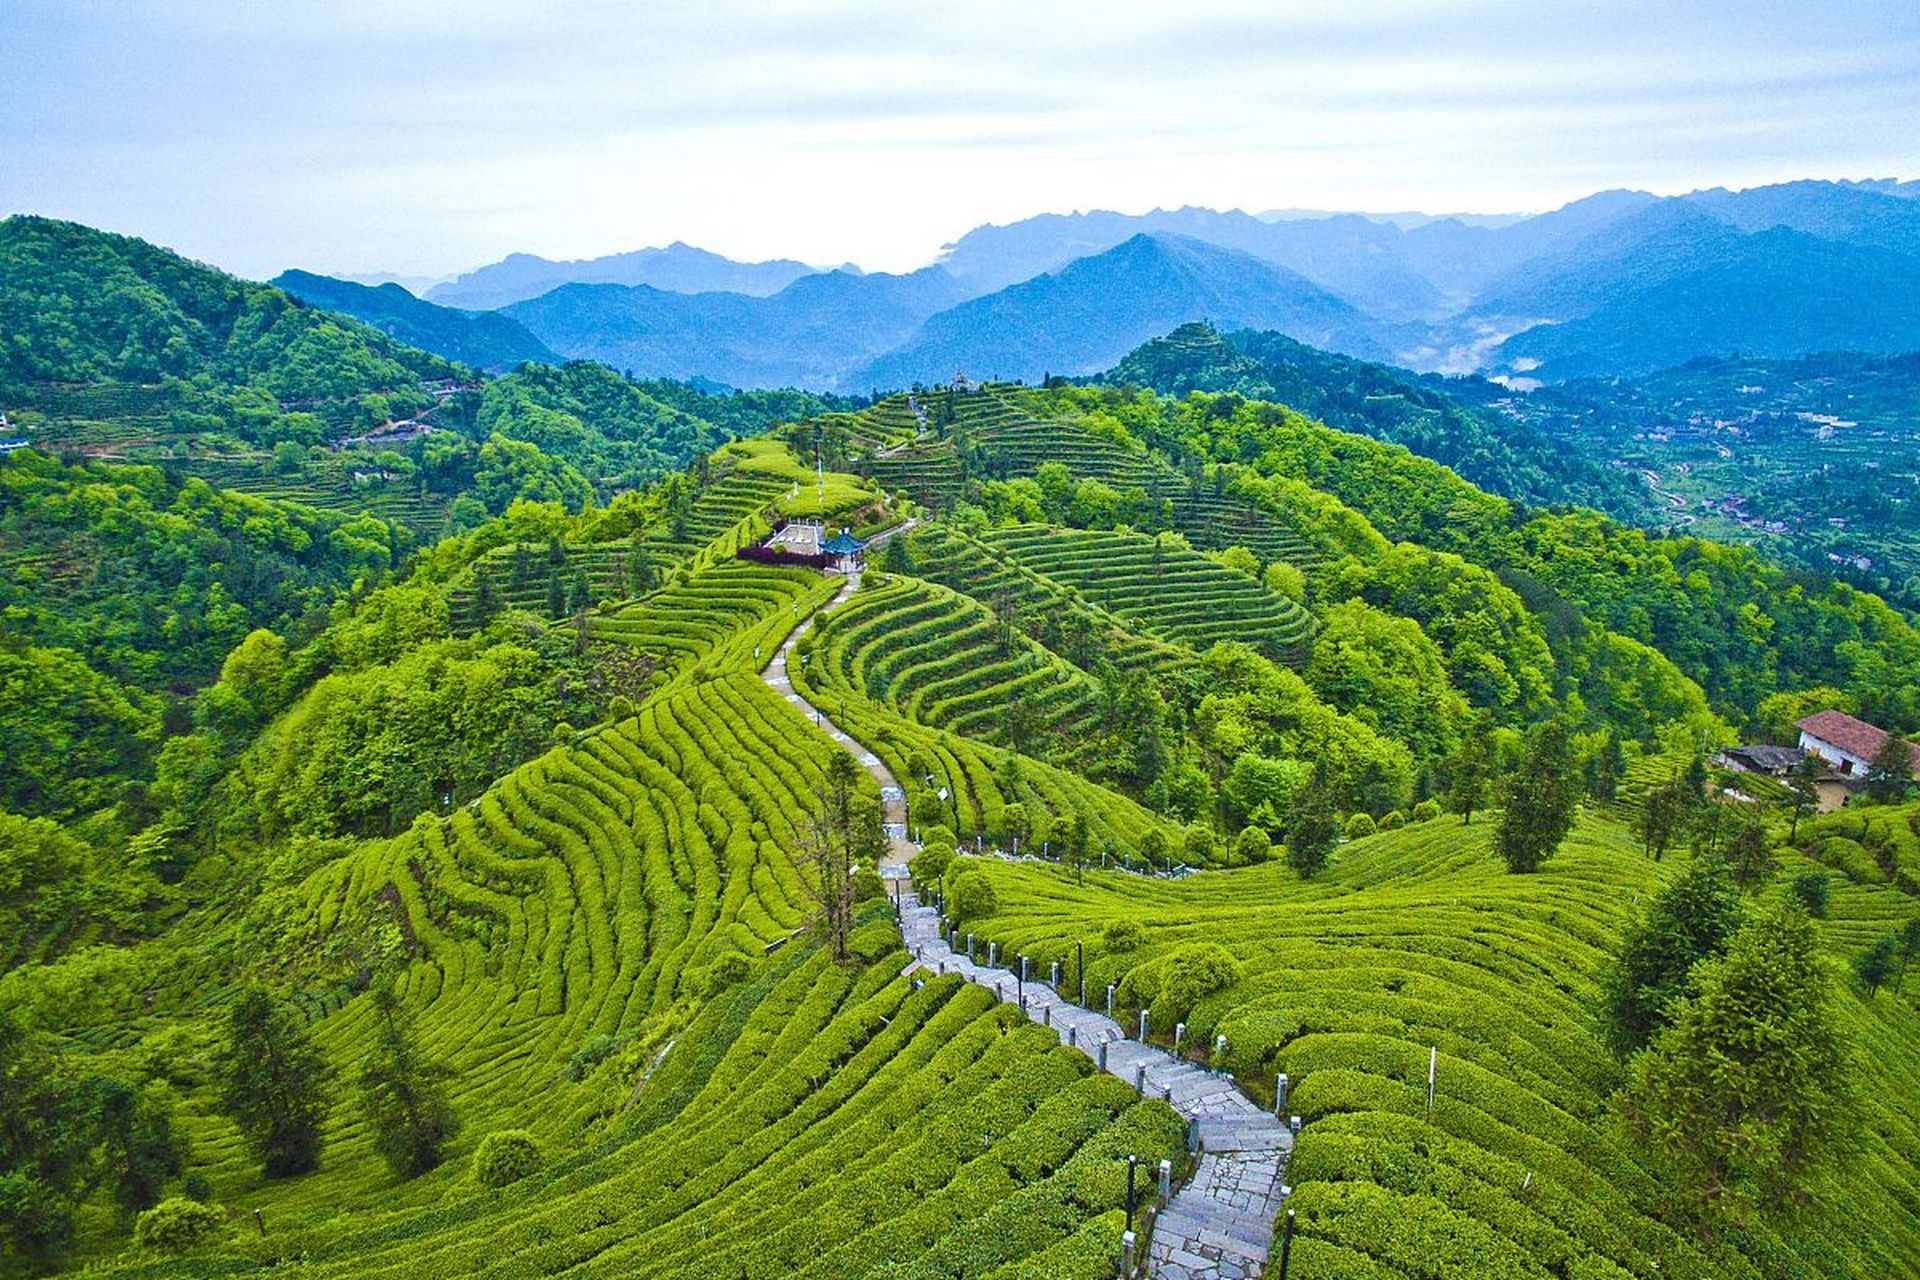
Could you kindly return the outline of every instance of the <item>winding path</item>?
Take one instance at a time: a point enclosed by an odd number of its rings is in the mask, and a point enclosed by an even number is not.
[[[1284,1124],[1239,1092],[1230,1079],[1130,1038],[1114,1020],[1078,1006],[1040,980],[1020,981],[1017,972],[974,962],[947,945],[937,912],[903,889],[898,898],[902,936],[917,969],[956,974],[995,993],[1002,1002],[1017,1003],[1029,1020],[1051,1027],[1061,1039],[1146,1095],[1164,1098],[1190,1125],[1200,1144],[1199,1168],[1156,1217],[1147,1251],[1147,1274],[1166,1280],[1242,1280],[1262,1275],[1271,1244],[1274,1219],[1285,1201],[1283,1179],[1293,1136]],[[834,724],[793,688],[786,667],[793,645],[819,615],[843,602],[859,587],[859,576],[853,575],[839,593],[796,628],[761,673],[762,679],[852,754],[880,786],[890,843],[881,874],[901,877],[916,848],[906,838],[906,803],[897,779],[878,756]]]

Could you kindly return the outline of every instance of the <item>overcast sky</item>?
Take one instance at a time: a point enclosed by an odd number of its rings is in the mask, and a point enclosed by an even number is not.
[[[298,0],[0,0],[0,210],[46,213],[148,237],[244,274],[264,277],[293,264],[323,271],[446,273],[520,251],[580,258],[681,239],[730,254],[898,269],[921,265],[969,227],[1050,211],[1167,206],[1508,211],[1544,209],[1613,185],[1670,192],[1808,177],[1920,176],[1920,4],[1912,0],[1596,0],[1575,2],[1351,0],[843,3]]]

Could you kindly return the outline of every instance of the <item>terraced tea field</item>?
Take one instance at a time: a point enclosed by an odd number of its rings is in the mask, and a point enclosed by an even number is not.
[[[982,604],[944,588],[903,576],[884,586],[863,590],[825,619],[809,652],[823,666],[814,678],[841,691],[861,690],[912,720],[1011,746],[1004,736],[1008,707],[1017,701],[1032,710],[1045,735],[1059,739],[1070,757],[1072,739],[1094,715],[1100,689],[1085,673],[1022,635],[1004,637],[1004,628]]]
[[[1239,641],[1273,655],[1301,661],[1315,629],[1311,616],[1296,602],[1268,591],[1263,585],[1173,541],[1129,533],[1062,529],[1028,525],[989,531],[984,540],[1037,573],[1064,584],[1109,611],[1167,639],[1204,648],[1222,640]]]
[[[1758,1277],[1766,1273],[1731,1245],[1670,1225],[1663,1181],[1628,1142],[1606,1098],[1622,1075],[1591,1030],[1595,977],[1624,925],[1675,866],[1642,858],[1632,837],[1612,824],[1586,823],[1537,876],[1506,875],[1491,853],[1488,827],[1441,819],[1346,845],[1330,872],[1307,884],[1276,864],[1169,884],[1095,873],[1082,888],[1057,870],[986,862],[1001,911],[969,928],[1044,965],[1086,945],[1090,984],[1128,986],[1128,977],[1183,942],[1220,943],[1245,966],[1242,980],[1185,1010],[1152,1010],[1159,1036],[1184,1012],[1189,1044],[1227,1036],[1220,1063],[1257,1091],[1286,1071],[1292,1084],[1290,1110],[1306,1119],[1290,1173],[1300,1232],[1291,1260],[1300,1275],[1337,1278],[1397,1275]],[[1891,1103],[1920,1087],[1920,1028],[1910,1007],[1846,984],[1835,993],[1842,1021],[1857,1042],[1864,1067],[1862,1145],[1846,1170],[1816,1187],[1824,1213],[1751,1227],[1750,1254],[1768,1256],[1790,1235],[1800,1251],[1851,1275],[1907,1275],[1920,1252],[1920,1216],[1915,1215],[1920,1119]],[[1911,912],[1910,900],[1885,887],[1837,887],[1823,937],[1838,962]],[[1146,946],[1119,952],[1103,946],[1104,928],[1125,919],[1145,930]],[[1429,1049],[1439,1049],[1434,1108],[1426,1110]],[[1787,876],[1810,865],[1788,854]]]

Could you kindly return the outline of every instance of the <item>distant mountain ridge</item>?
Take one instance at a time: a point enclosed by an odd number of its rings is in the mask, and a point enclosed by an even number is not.
[[[310,304],[349,314],[402,342],[482,369],[503,370],[528,361],[560,363],[561,358],[511,317],[500,313],[464,311],[423,301],[395,282],[372,286],[291,269],[274,278],[272,285]]]
[[[1022,376],[1101,369],[1150,337],[1189,320],[1278,331],[1310,344],[1419,371],[1552,378],[1632,374],[1698,357],[1758,351],[1787,358],[1856,343],[1876,352],[1920,348],[1920,330],[1903,298],[1886,296],[1888,283],[1905,290],[1920,258],[1920,182],[1791,182],[1739,191],[1709,189],[1667,198],[1635,190],[1607,190],[1529,217],[1254,213],[1188,207],[1133,215],[1094,210],[978,227],[944,248],[938,264],[900,276],[816,271],[798,262],[737,263],[683,244],[567,264],[520,253],[430,291],[431,304],[509,311],[540,343],[567,358],[599,358],[642,376],[701,378],[743,387],[790,385],[856,391],[968,369]],[[1142,236],[1164,247],[1142,252]]]
[[[678,241],[661,248],[649,248],[586,260],[554,261],[533,254],[513,253],[501,261],[461,275],[428,291],[427,301],[470,310],[495,309],[535,297],[567,284],[592,283],[648,286],[665,291],[683,293],[732,292],[764,297],[778,292],[800,278],[820,269],[786,258],[754,263],[740,262]]]
[[[505,309],[540,339],[569,357],[599,360],[642,377],[705,378],[744,388],[798,387],[840,389],[848,372],[905,339],[928,317],[959,300],[959,290],[950,276],[935,267],[906,275],[821,273],[803,276],[778,293],[765,298],[736,293],[678,294],[646,286],[572,284]]]
[[[1374,323],[1349,304],[1298,275],[1252,257],[1189,238],[1141,234],[1104,253],[1072,262],[1058,271],[958,305],[928,320],[908,343],[869,364],[854,377],[853,385],[893,386],[947,378],[958,368],[980,377],[1036,381],[1047,373],[1070,375],[1098,372],[1144,341],[1188,321],[1207,318],[1222,326],[1276,329],[1315,345],[1376,357],[1386,356]]]

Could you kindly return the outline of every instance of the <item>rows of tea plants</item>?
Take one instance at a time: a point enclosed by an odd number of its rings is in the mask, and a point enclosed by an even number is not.
[[[455,1103],[463,1112],[536,1126],[562,1120],[550,1093],[555,1074],[575,1050],[596,1036],[626,1033],[698,990],[706,966],[731,951],[757,957],[800,930],[813,904],[796,859],[797,824],[812,804],[834,747],[748,670],[683,684],[646,702],[635,717],[585,734],[524,766],[445,819],[423,815],[407,833],[326,864],[305,882],[284,926],[288,937],[320,945],[367,922],[391,921],[406,940],[406,986],[431,1050],[454,1069]],[[328,1145],[339,1152],[292,1200],[347,1195],[366,1144],[349,1107],[341,1107]],[[252,1176],[228,1125],[210,1116],[194,1132],[196,1155],[222,1189],[250,1187]],[[315,1024],[322,1043],[348,1063],[365,1048],[356,1001]],[[287,1193],[269,1197],[284,1209]]]
[[[1123,670],[1174,665],[1193,660],[1189,650],[1134,631],[1127,621],[1099,607],[1085,593],[1043,576],[1000,547],[958,531],[943,522],[919,526],[906,541],[909,566],[913,575],[938,583],[979,601],[1010,600],[1026,624],[1075,617],[1095,639],[1096,659],[1085,667],[1104,660]]]
[[[493,1193],[437,1173],[441,1196],[325,1223],[276,1223],[272,1237],[237,1234],[220,1254],[147,1273],[251,1273],[273,1258],[301,1258],[300,1275],[425,1278],[557,1274],[596,1276],[966,1277],[1092,1279],[1110,1275],[1119,1240],[1127,1155],[1149,1167],[1184,1150],[1182,1122],[1161,1102],[1139,1101],[1123,1082],[1092,1072],[1086,1058],[955,976],[920,982],[900,976],[904,958],[881,923],[871,964],[840,967],[812,948],[793,948],[761,963],[747,983],[707,1003],[635,1088],[594,1078],[545,1088],[622,1098],[600,1136],[552,1153],[547,1168]]]
[[[991,741],[1005,741],[1009,707],[1016,701],[1030,710],[1040,733],[1069,744],[1095,713],[1100,688],[1088,675],[1002,622],[976,601],[934,584],[904,576],[862,591],[824,618],[807,653],[827,667],[814,677],[837,688],[862,690],[908,718]]]
[[[739,655],[743,667],[757,644],[769,655],[788,629],[838,585],[808,571],[741,561],[725,561],[681,581],[676,581],[637,602],[591,615],[587,627],[591,639],[617,641],[647,655],[665,667],[676,668],[705,657],[723,646],[746,650]]]
[[[786,667],[795,689],[851,736],[874,751],[900,780],[914,789],[911,822],[921,828],[938,823],[951,827],[965,841],[997,842],[1006,839],[1006,806],[1018,802],[1033,816],[1058,823],[1075,814],[1085,815],[1092,844],[1125,851],[1138,850],[1150,830],[1158,829],[1171,846],[1177,846],[1181,832],[1150,810],[1069,770],[944,729],[910,720],[835,673],[834,665],[816,656],[823,638],[818,627],[802,637]]]
[[[1490,851],[1490,825],[1443,818],[1349,843],[1326,874],[1306,883],[1278,864],[1169,884],[1094,872],[1083,887],[1061,871],[988,862],[1000,913],[968,927],[1041,965],[1059,959],[1072,985],[1076,943],[1085,947],[1090,992],[1114,984],[1126,1024],[1147,1004],[1155,1038],[1168,1039],[1181,1019],[1187,1046],[1227,1041],[1215,1064],[1269,1097],[1279,1071],[1291,1078],[1290,1110],[1306,1120],[1289,1173],[1299,1230],[1292,1264],[1313,1277],[1466,1274],[1493,1277],[1733,1277],[1896,1274],[1920,1252],[1920,1120],[1890,1103],[1920,1088],[1920,1028],[1906,1004],[1837,982],[1836,1011],[1854,1040],[1862,1072],[1860,1136],[1843,1174],[1812,1187],[1818,1209],[1795,1222],[1759,1221],[1746,1231],[1705,1238],[1672,1211],[1671,1189],[1627,1138],[1609,1099],[1623,1075],[1594,1032],[1595,981],[1624,927],[1682,859],[1651,862],[1619,826],[1588,820],[1536,876],[1506,875]],[[1885,887],[1838,884],[1822,934],[1837,963],[1912,913],[1911,900]],[[1222,990],[1189,990],[1167,980],[1166,961],[1184,944],[1224,946],[1241,968]],[[1432,1110],[1426,1101],[1429,1053],[1439,1050]],[[1787,853],[1781,880],[1813,865]]]
[[[1106,610],[1165,637],[1201,647],[1231,639],[1296,659],[1303,658],[1315,628],[1310,614],[1298,603],[1174,540],[1118,531],[1074,530],[1027,525],[989,531],[984,540],[1040,574],[1073,588]]]

